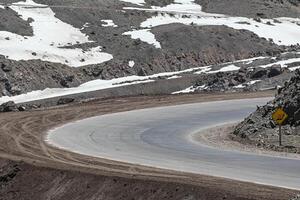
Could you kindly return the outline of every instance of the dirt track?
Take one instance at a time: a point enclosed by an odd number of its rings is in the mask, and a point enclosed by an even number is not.
[[[95,158],[87,157],[59,150],[48,146],[42,141],[46,131],[61,124],[88,117],[109,113],[149,107],[216,100],[272,96],[273,92],[263,92],[248,94],[218,94],[212,95],[206,94],[170,96],[138,97],[131,97],[101,100],[69,106],[29,112],[0,114],[0,138],[1,144],[0,151],[2,159],[0,163],[0,177],[8,171],[17,167],[22,169],[11,179],[0,188],[0,199],[19,199],[15,197],[23,193],[24,199],[44,198],[57,199],[68,199],[73,195],[77,195],[82,188],[80,183],[87,182],[95,179],[99,182],[89,183],[95,185],[102,185],[103,194],[97,196],[86,196],[85,199],[164,199],[184,199],[184,195],[192,195],[197,199],[249,199],[287,199],[293,196],[297,192],[288,190],[211,177],[150,168]],[[53,184],[62,185],[59,181],[55,183],[51,182],[60,176],[59,171],[64,176],[67,186],[71,182],[78,183],[71,186],[77,188],[76,192],[67,188],[53,189]],[[138,186],[140,190],[145,191],[137,194],[128,189],[115,188],[118,184],[109,181],[110,186],[104,187],[104,180],[110,180],[115,179],[133,188]],[[44,185],[44,189],[35,193],[26,192],[29,186],[21,183],[29,183],[36,185]],[[117,198],[104,194],[108,187],[111,195],[115,193],[125,194]],[[148,193],[150,189],[162,191],[152,195]],[[11,190],[18,191],[15,196],[9,197]],[[43,173],[45,178],[37,179]],[[178,187],[183,191],[178,193]],[[45,197],[47,191],[48,198]]]

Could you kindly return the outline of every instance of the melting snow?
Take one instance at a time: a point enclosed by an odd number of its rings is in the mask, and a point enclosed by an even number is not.
[[[17,12],[25,22],[28,18],[33,20],[30,24],[33,30],[33,36],[26,37],[5,31],[0,31],[0,54],[5,55],[7,58],[15,60],[23,60],[40,59],[44,61],[56,62],[66,64],[70,66],[76,67],[85,65],[101,63],[112,59],[114,57],[110,54],[101,52],[101,47],[92,48],[85,51],[78,48],[73,49],[64,47],[91,42],[85,34],[81,33],[79,29],[77,29],[70,25],[63,22],[54,16],[55,14],[47,5],[37,4],[31,0],[27,0],[24,2],[13,3],[10,8]]]
[[[291,67],[290,66],[289,70],[294,71],[298,69],[300,69],[300,63],[299,66]]]
[[[101,25],[104,27],[119,27],[112,21],[114,20],[101,20],[101,22],[105,23]]]
[[[174,75],[176,76],[172,76],[167,78],[168,80],[173,79],[181,78],[183,76]]]
[[[50,98],[73,94],[82,93],[86,92],[99,90],[104,89],[117,87],[122,86],[135,84],[148,82],[152,82],[154,80],[149,80],[146,76],[145,78],[137,76],[130,76],[128,77],[120,78],[109,80],[96,80],[88,82],[79,86],[80,87],[72,88],[55,88],[35,91],[24,94],[19,95],[10,97],[6,96],[1,97],[0,100],[0,104],[9,101],[13,101],[17,103],[29,102],[30,101]]]
[[[285,68],[288,66],[286,65],[292,63],[296,62],[300,62],[300,58],[290,58],[292,59],[283,60],[276,62],[265,65],[258,66],[258,67],[265,68],[272,67],[274,65],[279,65],[283,68]],[[288,68],[291,70],[294,68]]]
[[[248,18],[244,17],[234,17],[217,14],[210,13],[206,13],[202,11],[202,7],[190,0],[176,0],[174,4],[171,4],[164,7],[158,7],[152,6],[152,9],[138,8],[126,7],[123,9],[133,9],[149,11],[156,11],[172,13],[172,14],[161,13],[156,16],[154,16],[141,23],[141,28],[151,28],[157,26],[169,24],[174,23],[180,23],[188,25],[192,25],[191,24],[200,26],[209,25],[224,25],[236,29],[244,29],[253,32],[259,36],[268,39],[272,39],[276,44],[283,45],[292,45],[300,43],[300,25],[299,27],[300,19],[298,18],[277,18],[275,19],[281,23],[277,23],[272,19],[261,19],[261,22],[258,22],[253,19]]]
[[[150,32],[150,29],[140,29],[142,30],[137,30],[129,31],[122,34],[125,35],[130,35],[132,39],[139,39],[144,42],[149,43],[147,44],[153,45],[157,48],[161,48],[161,46],[159,42],[156,39],[154,34]]]
[[[168,72],[160,73],[148,76],[129,76],[121,78],[118,78],[110,80],[98,80],[90,81],[77,87],[73,88],[48,88],[44,90],[39,90],[11,97],[7,96],[0,97],[0,104],[9,101],[15,101],[16,103],[20,103],[49,98],[63,96],[67,95],[93,91],[111,88],[128,85],[142,83],[155,81],[153,79],[160,77],[169,76],[174,76],[182,73],[189,72],[202,69],[207,67],[196,67],[198,68],[193,68],[180,71],[172,72]]]
[[[206,88],[206,85],[202,85],[202,86],[195,87],[193,86],[186,88],[186,89],[174,92],[171,94],[181,94],[190,93],[194,92],[198,90],[202,90]]]
[[[241,68],[234,65],[229,65],[227,66],[226,66],[218,70],[214,71],[210,71],[209,73],[213,73],[224,72],[235,71],[240,69]]]
[[[143,0],[119,0],[121,1],[130,3],[134,4],[141,5],[141,6],[145,4],[145,1]]]
[[[89,23],[88,22],[84,24],[80,30],[84,30],[85,28],[89,27]]]
[[[128,65],[130,66],[128,67],[132,67],[130,68],[134,67],[135,63],[134,61],[129,61]]]
[[[261,82],[261,80],[255,80],[242,84],[232,87],[236,89],[241,89],[246,87],[247,86],[253,85],[254,84],[258,82]]]

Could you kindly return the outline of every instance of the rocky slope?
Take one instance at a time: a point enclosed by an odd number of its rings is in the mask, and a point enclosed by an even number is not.
[[[220,13],[230,15],[249,17],[256,18],[266,18],[287,17],[299,17],[299,8],[298,8],[300,1],[298,0],[250,0],[252,1],[246,0],[195,0],[203,6],[203,10],[212,13]]]
[[[163,72],[176,71],[200,66],[213,65],[256,56],[277,56],[283,52],[288,51],[287,47],[276,45],[272,41],[262,38],[247,30],[238,30],[224,26],[198,26],[178,24],[171,24],[154,27],[150,30],[161,44],[162,48],[157,48],[139,39],[133,39],[128,36],[123,35],[124,32],[132,30],[133,28],[140,29],[140,24],[151,17],[158,15],[158,12],[148,12],[137,10],[123,10],[124,6],[134,6],[127,2],[102,0],[98,1],[63,1],[35,0],[35,2],[49,5],[58,19],[79,29],[94,42],[75,45],[68,48],[77,48],[86,49],[100,45],[104,51],[113,55],[113,59],[102,64],[88,65],[78,68],[73,68],[67,65],[36,60],[29,60],[13,61],[4,57],[0,57],[0,75],[1,79],[0,86],[1,91],[0,96],[14,95],[47,88],[75,87],[90,80],[99,79],[109,79],[133,75],[143,76]],[[30,20],[25,21],[13,10],[8,7],[0,10],[0,31],[7,31],[24,36],[32,36],[33,30],[30,24]],[[262,7],[266,13],[276,13],[271,15],[265,13],[266,17],[299,16],[299,8],[285,1],[281,4],[271,1]],[[255,16],[246,12],[258,12],[252,5],[261,6],[261,2],[253,2],[250,7],[245,0],[238,4],[227,1],[232,5],[245,5],[232,11],[215,10],[220,13],[232,14],[238,16]],[[225,6],[219,1],[195,2],[203,4],[203,8],[209,12],[210,7],[226,9],[230,6]],[[169,0],[161,1],[147,0],[145,7],[153,5],[165,6],[175,2]],[[104,27],[101,20],[112,19],[118,27]],[[127,64],[132,60],[136,63],[133,67]],[[15,0],[7,0],[3,3],[17,2]],[[270,12],[276,8],[279,12]]]
[[[253,113],[237,126],[234,132],[235,139],[243,141],[247,141],[256,145],[276,150],[293,152],[300,153],[300,109],[300,71],[297,69],[295,76],[290,79],[290,81],[286,82],[283,87],[278,90],[278,93],[273,101],[269,102],[267,105],[260,107]],[[289,116],[285,123],[283,127],[283,146],[278,146],[278,127],[273,121],[271,116],[277,107],[282,107]]]

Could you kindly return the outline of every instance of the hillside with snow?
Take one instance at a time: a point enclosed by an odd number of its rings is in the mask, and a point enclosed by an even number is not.
[[[0,59],[1,93],[0,102],[13,101],[20,103],[37,100],[138,84],[153,84],[164,79],[164,93],[174,94],[200,91],[259,90],[276,87],[289,78],[300,65],[300,7],[297,1],[250,1],[241,0],[238,8],[234,8],[235,0],[218,1],[200,0],[180,0],[160,1],[134,0],[101,0],[96,2],[91,0],[82,0],[74,2],[54,0],[5,0],[0,6]],[[178,85],[172,87],[173,79],[177,79]],[[213,81],[213,79],[222,79],[222,81]]]

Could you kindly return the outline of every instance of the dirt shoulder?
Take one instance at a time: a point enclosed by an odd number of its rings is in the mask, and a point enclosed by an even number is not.
[[[93,116],[136,109],[187,103],[244,98],[266,97],[274,95],[272,91],[267,92],[251,93],[217,94],[208,94],[161,96],[144,96],[109,99],[101,99],[79,104],[75,104],[68,106],[28,112],[11,113],[1,114],[0,119],[0,154],[1,158],[0,163],[1,172],[0,177],[0,196],[4,199],[69,199],[73,197],[77,199],[124,199],[274,199],[288,199],[295,195],[295,191],[252,184],[213,177],[183,173],[140,166],[83,156],[69,152],[65,152],[46,145],[43,140],[45,134],[47,130],[65,123]]]
[[[215,148],[220,149],[245,152],[259,154],[272,156],[279,157],[283,157],[296,159],[300,159],[300,154],[285,152],[273,151],[260,146],[256,146],[247,141],[242,141],[235,138],[236,136],[232,135],[232,133],[236,127],[237,123],[233,123],[233,124],[222,125],[201,131],[192,135],[194,142],[212,146]]]

